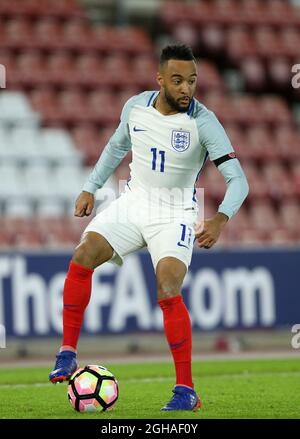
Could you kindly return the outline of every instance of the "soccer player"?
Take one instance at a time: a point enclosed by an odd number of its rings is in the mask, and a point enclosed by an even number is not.
[[[130,149],[132,149],[131,175],[124,192],[105,209],[94,217],[85,230],[71,260],[64,287],[63,300],[63,340],[54,368],[49,377],[53,383],[68,380],[77,367],[76,350],[84,313],[91,294],[91,281],[94,269],[107,261],[115,262],[120,265],[127,254],[144,247],[148,248],[156,275],[158,304],[162,310],[165,334],[173,357],[176,374],[176,382],[171,399],[161,410],[198,410],[201,404],[193,384],[191,363],[192,337],[190,317],[181,295],[181,287],[190,263],[195,239],[200,247],[209,249],[216,243],[228,220],[237,212],[248,193],[248,185],[243,171],[223,128],[213,113],[194,98],[197,78],[197,65],[191,49],[183,45],[170,45],[162,50],[157,78],[160,91],[146,91],[128,100],[123,109],[119,126],[105,147],[76,202],[75,215],[81,217],[90,215],[94,206],[94,193],[101,188]],[[222,174],[227,184],[225,196],[214,217],[202,221],[202,229],[197,222],[197,203],[195,197],[195,183],[208,157]]]

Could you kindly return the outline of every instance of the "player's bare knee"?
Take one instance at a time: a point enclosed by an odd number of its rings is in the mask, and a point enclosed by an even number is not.
[[[180,292],[181,288],[181,283],[177,277],[175,276],[168,276],[166,277],[162,276],[158,278],[157,279],[157,290],[158,298],[159,300],[164,299],[170,298],[176,296],[181,293]]]
[[[92,252],[88,243],[83,241],[76,247],[76,248],[72,259],[74,263],[93,269],[95,265],[96,259]]]
[[[113,254],[113,250],[109,243],[102,236],[94,232],[90,232],[83,236],[81,241],[75,250],[73,257],[73,262],[89,268],[94,269],[110,259]]]
[[[178,261],[173,258],[166,258],[159,261],[156,270],[156,274],[157,288],[158,300],[169,298],[176,296],[181,293],[181,289],[184,278],[186,272],[186,268],[183,263]]]

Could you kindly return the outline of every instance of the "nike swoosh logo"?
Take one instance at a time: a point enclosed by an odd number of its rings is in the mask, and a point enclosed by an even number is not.
[[[171,349],[175,349],[180,347],[188,340],[186,339],[182,340],[181,342],[177,343],[171,343],[170,346]]]
[[[183,244],[182,244],[179,242],[178,241],[177,245],[182,247],[189,248],[189,246],[187,246]]]
[[[147,131],[147,130],[136,128],[136,126],[134,126],[133,131],[136,132]]]

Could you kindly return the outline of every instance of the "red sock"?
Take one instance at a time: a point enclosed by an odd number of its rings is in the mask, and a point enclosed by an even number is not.
[[[167,340],[174,359],[176,374],[176,385],[184,385],[193,388],[191,368],[192,335],[191,323],[188,311],[184,303],[181,295],[179,295],[174,297],[158,301],[163,313],[164,327]]]
[[[90,300],[92,281],[92,275],[94,270],[78,265],[71,260],[64,286],[63,301],[64,305],[63,312],[63,340],[62,344],[74,347],[76,350],[85,309]]]

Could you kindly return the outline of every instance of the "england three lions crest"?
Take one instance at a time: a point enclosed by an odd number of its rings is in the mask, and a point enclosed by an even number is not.
[[[176,151],[181,152],[185,151],[190,145],[190,132],[186,131],[179,131],[173,130],[172,133],[172,146]]]

